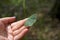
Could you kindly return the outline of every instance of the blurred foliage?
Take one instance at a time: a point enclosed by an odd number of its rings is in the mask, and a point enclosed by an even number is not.
[[[56,0],[0,0],[0,17],[5,17],[12,16],[16,16],[17,18],[17,20],[23,19],[30,16],[31,15],[35,13],[38,15],[38,19],[36,23],[31,27],[29,32],[28,33],[24,38],[23,40],[60,40],[60,30],[59,26],[58,28],[56,27],[60,25],[60,22],[59,24],[57,19],[56,18],[53,22],[52,19],[49,15],[47,15],[50,11],[54,5],[55,1]],[[57,24],[57,25],[56,26],[56,24]],[[54,27],[53,28],[53,26],[54,26]],[[33,29],[34,29],[34,30],[33,31]]]

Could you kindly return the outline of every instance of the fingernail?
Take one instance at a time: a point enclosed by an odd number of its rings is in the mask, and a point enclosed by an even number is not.
[[[16,16],[13,16],[13,18],[16,18]]]

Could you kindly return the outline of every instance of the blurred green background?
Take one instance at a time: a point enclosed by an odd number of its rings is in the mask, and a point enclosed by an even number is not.
[[[16,16],[17,20],[20,20],[26,18],[35,13],[38,15],[38,19],[36,23],[32,26],[27,34],[27,36],[26,34],[22,40],[60,40],[60,30],[59,25],[60,27],[60,22],[59,24],[57,19],[54,19],[54,21],[51,20],[53,20],[51,16],[49,14],[50,11],[54,5],[56,0],[0,0],[0,18],[5,17],[7,17]]]

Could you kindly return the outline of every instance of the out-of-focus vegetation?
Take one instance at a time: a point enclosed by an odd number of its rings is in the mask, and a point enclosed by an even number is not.
[[[60,27],[59,29],[60,23],[59,24],[57,19],[53,19],[55,20],[53,22],[52,19],[48,14],[54,5],[55,1],[56,0],[0,0],[0,17],[5,17],[12,16],[16,16],[17,18],[17,20],[23,19],[27,17],[28,17],[34,13],[36,13],[38,15],[38,19],[36,23],[31,27],[29,32],[28,33],[22,40],[60,40]]]

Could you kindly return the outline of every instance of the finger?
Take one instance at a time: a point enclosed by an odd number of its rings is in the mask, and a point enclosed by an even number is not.
[[[8,40],[13,40],[13,34],[10,24],[7,28],[8,34]]]
[[[12,28],[12,30],[15,30],[19,28],[24,25],[24,24],[27,19],[28,18],[21,20],[17,22],[11,24]]]
[[[14,33],[13,32],[10,25],[7,27],[7,32],[10,34]]]
[[[26,29],[25,29],[19,34],[14,37],[14,40],[17,40],[22,38],[28,31],[27,27]]]
[[[15,31],[13,33],[14,36],[18,34],[27,27],[24,26]]]
[[[15,17],[8,17],[4,18],[1,18],[0,21],[1,21],[5,24],[7,24],[15,21]]]
[[[10,34],[8,34],[8,40],[14,40],[14,37]]]

